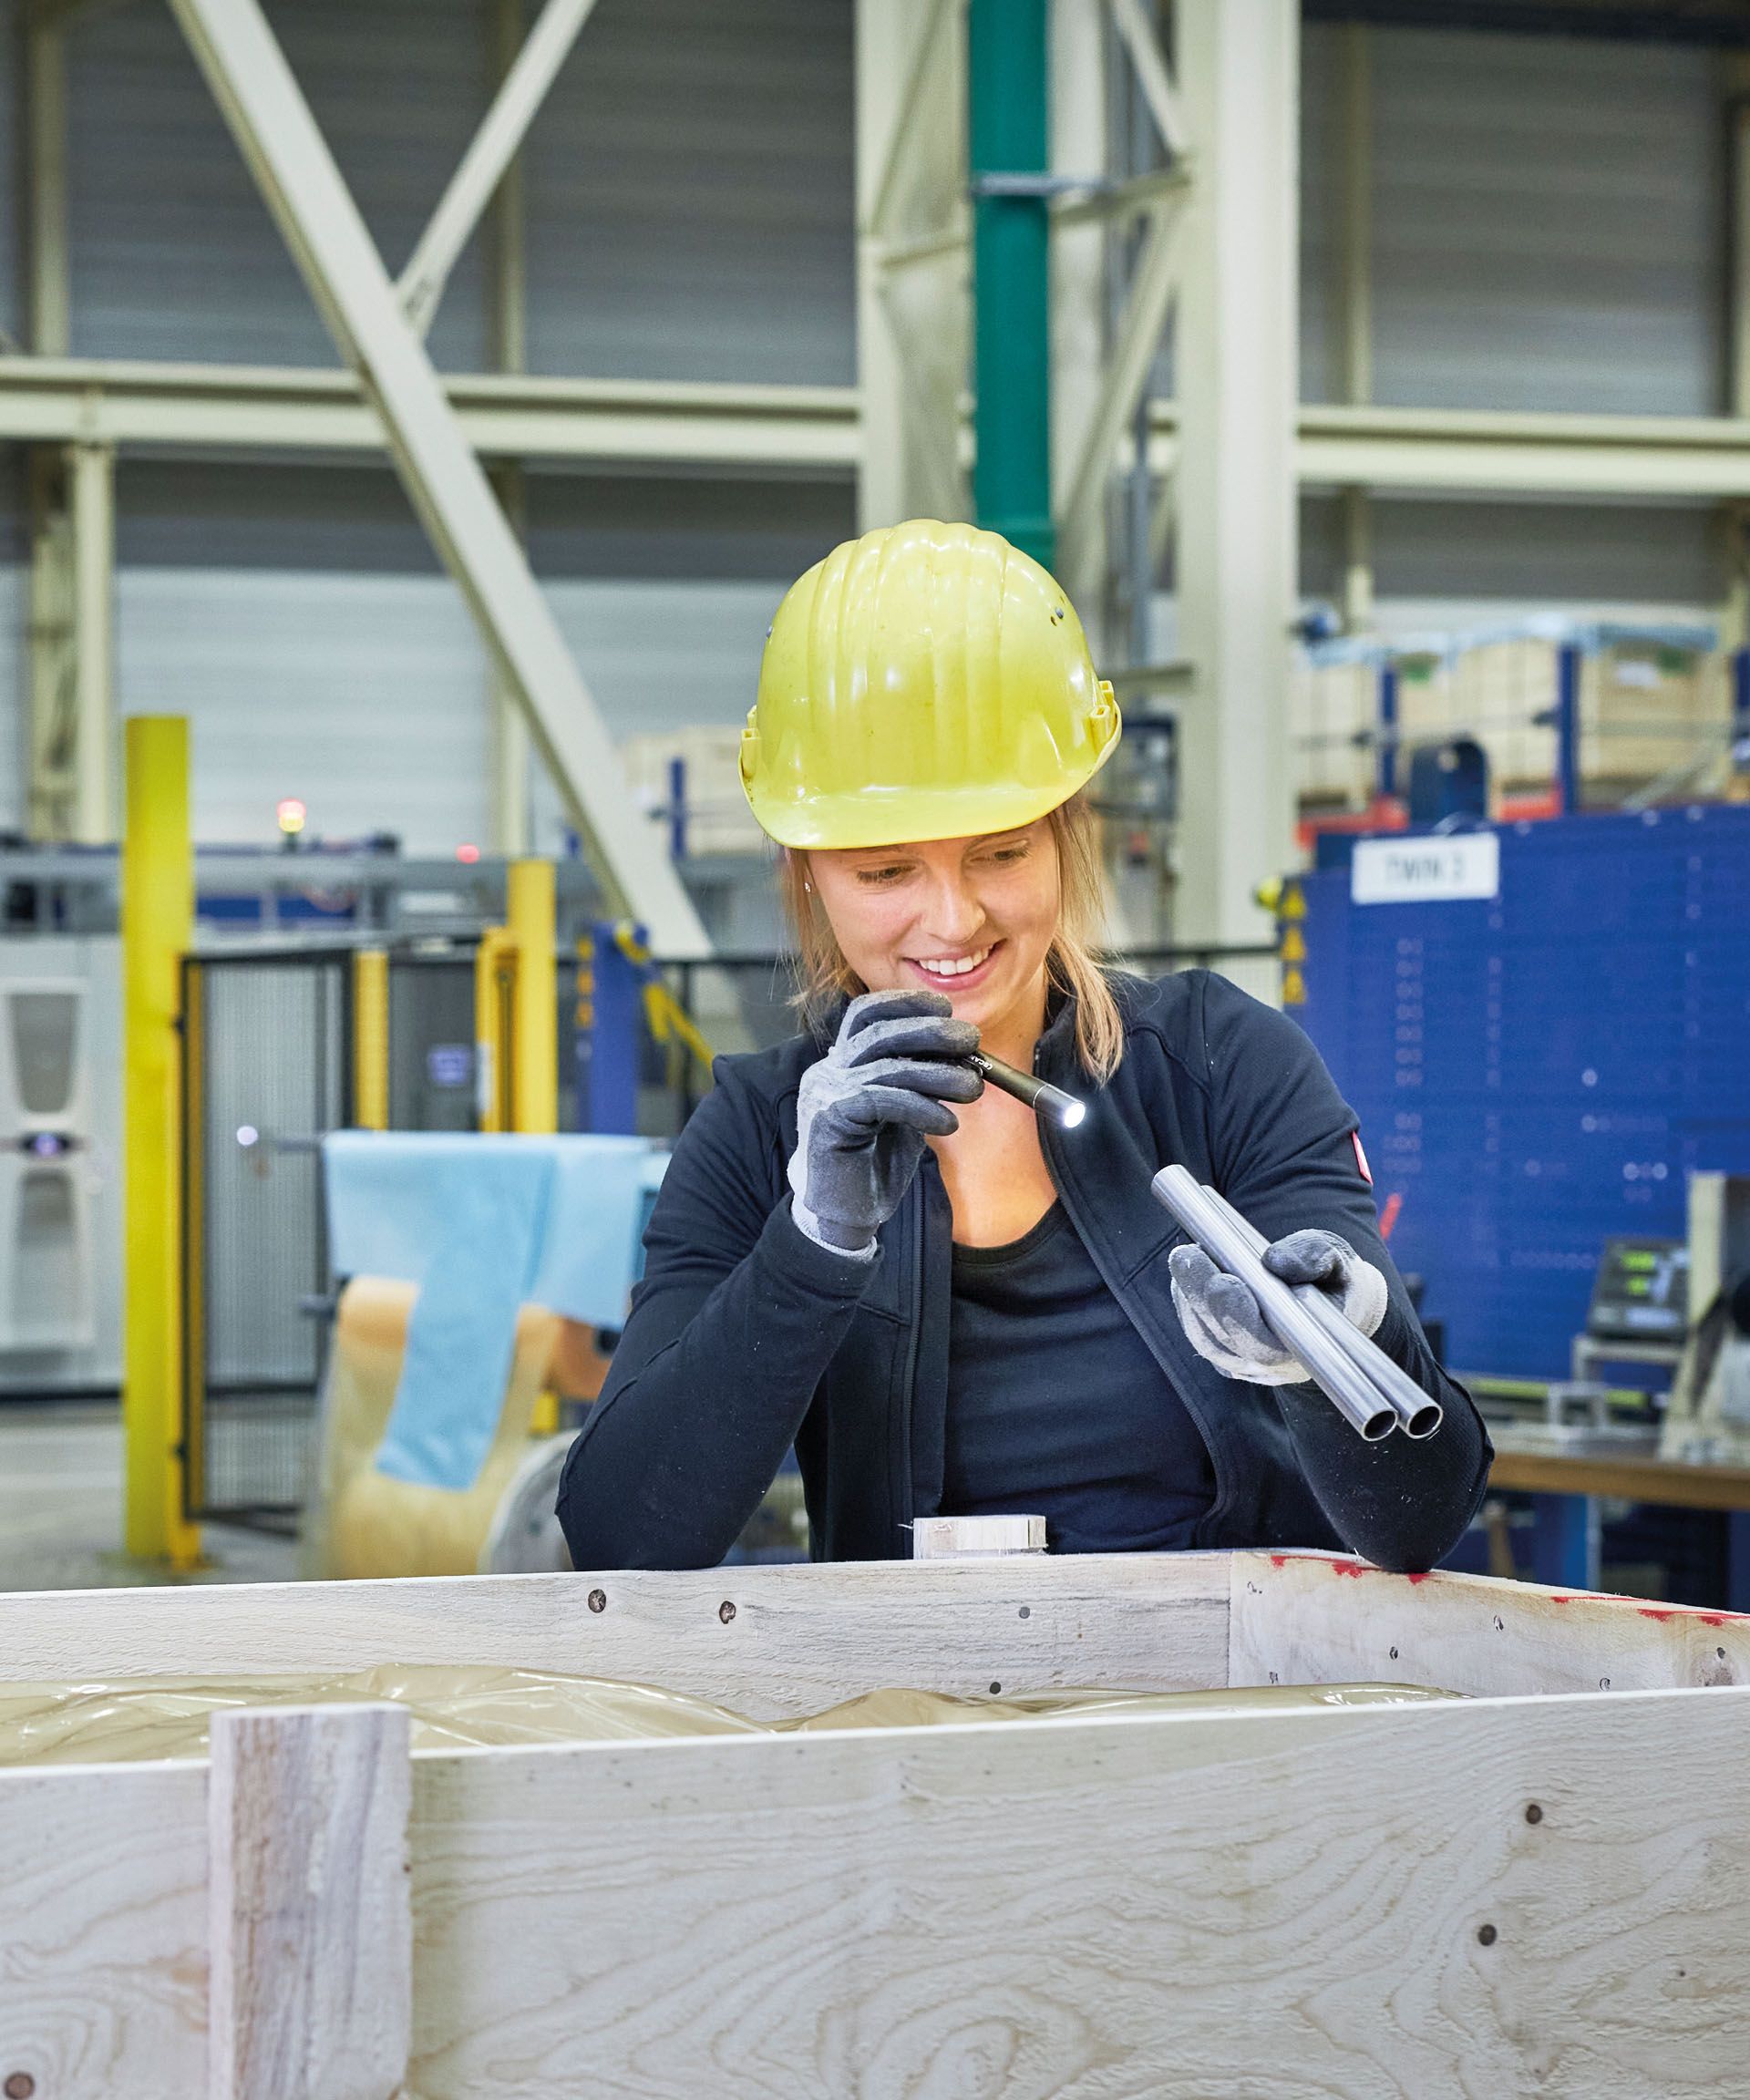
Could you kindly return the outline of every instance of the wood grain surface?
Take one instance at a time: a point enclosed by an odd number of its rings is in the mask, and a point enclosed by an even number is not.
[[[394,2100],[407,2078],[411,2021],[412,1932],[408,1875],[409,1720],[405,1709],[387,1704],[224,1712],[213,1715],[209,1796],[209,2100]]]
[[[206,1766],[187,1764],[0,1770],[0,2091],[7,2081],[44,2100],[197,2100],[206,2081],[207,1937]]]
[[[428,1757],[416,1764],[414,1849],[418,1960],[413,2089],[426,2098],[790,2100],[804,2093],[855,2100],[1280,2100],[1544,2096],[1616,2100],[1744,2093],[1750,2043],[1750,1690],[1175,1720],[1126,1719]]]
[[[481,1660],[693,1676],[684,1687],[786,1712],[905,1679],[958,1689],[1099,1682],[1221,1683],[1255,1681],[1387,1676],[1493,1693],[1611,1683],[1612,1691],[1434,1706],[1103,1719],[426,1755],[411,1762],[412,2040],[407,2100],[761,2099],[818,2094],[853,2100],[1384,2100],[1391,2095],[1634,2100],[1750,2090],[1750,1621],[1451,1576],[1412,1581],[1329,1555],[1261,1554],[981,1567],[757,1569],[697,1576],[530,1578],[4,1601],[7,1668],[30,1678],[82,1637],[107,1671],[327,1668],[374,1660]],[[201,1763],[0,1771],[0,2080],[24,2074],[38,2100],[190,2100],[208,2088],[208,1946],[214,1948],[214,2033],[238,2036],[240,2000],[261,2003],[260,2057],[221,2052],[236,2092],[386,2095],[406,2044],[405,1939],[365,1892],[386,1886],[407,1755],[377,1741],[288,1751],[266,1781],[214,1778],[210,1929],[208,1771]],[[262,1920],[292,1921],[270,1953]]]
[[[1080,1686],[1157,1690],[1214,1688],[1226,1683],[1230,1576],[1226,1554],[1024,1558],[989,1563],[879,1563],[761,1567],[689,1573],[615,1572],[0,1595],[0,1680],[23,1681],[332,1670],[426,1662],[537,1668],[643,1683],[713,1698],[762,1720],[819,1711],[849,1695],[898,1684],[972,1694]]]
[[[1471,1576],[1441,1574],[1420,1578],[1389,1574],[1340,1555],[1246,1553],[1233,1555],[1229,1678],[1233,1685],[1356,1682],[1375,1678],[1477,1694],[1621,1691],[1750,1684],[1750,1617]]]

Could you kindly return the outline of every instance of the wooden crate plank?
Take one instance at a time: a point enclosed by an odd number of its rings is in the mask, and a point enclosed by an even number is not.
[[[413,1848],[417,1951],[413,2086],[427,2100],[551,2100],[586,2091],[596,2100],[988,2094],[1010,2100],[1233,2100],[1261,2095],[1399,2100],[1404,2094],[1641,2100],[1736,2090],[1750,2039],[1750,1689],[1196,1719],[1144,1718],[436,1756],[416,1763]]]
[[[192,2100],[204,2091],[206,2073],[207,1914],[206,1767],[200,1762],[112,1768],[67,1766],[0,1773],[0,2083],[26,2080],[39,2100]]]
[[[1216,1688],[1227,1681],[1229,1557],[1214,1554],[1018,1559],[989,1563],[878,1563],[745,1568],[691,1573],[617,1572],[0,1595],[0,1681],[344,1671],[391,1662],[517,1666],[641,1682],[717,1700],[761,1720],[817,1712],[849,1695],[897,1684],[972,1694],[1080,1686],[1159,1690]]]
[[[1750,1617],[1464,1575],[1400,1576],[1339,1555],[1249,1552],[1233,1556],[1230,1677],[1233,1685],[1391,1680],[1479,1695],[1750,1684]]]
[[[409,1718],[401,1707],[360,1704],[219,1713],[213,1715],[209,1802],[210,1899],[210,2100],[392,2100],[407,2079],[411,2023],[412,1928],[408,1877]]]

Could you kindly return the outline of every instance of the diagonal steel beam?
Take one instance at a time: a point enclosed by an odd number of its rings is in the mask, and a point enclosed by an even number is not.
[[[678,958],[707,955],[710,942],[675,871],[629,793],[606,728],[422,345],[406,320],[377,251],[256,0],[170,0],[174,13],[325,321],[380,415],[397,470],[435,547],[462,588],[481,632],[525,709],[532,738],[580,829],[596,871],[618,909],[643,921],[657,952]]]
[[[1098,400],[1085,438],[1060,519],[1065,578],[1072,592],[1089,581],[1079,574],[1120,436],[1132,420],[1159,345],[1175,292],[1184,214],[1176,197],[1158,203],[1137,261]]]
[[[427,334],[453,267],[490,201],[560,69],[597,0],[550,0],[510,69],[397,283],[396,291],[410,324],[422,337]]]
[[[1175,160],[1186,151],[1186,129],[1180,103],[1152,23],[1145,14],[1140,0],[1109,0],[1115,26],[1127,50],[1138,83],[1162,144]]]

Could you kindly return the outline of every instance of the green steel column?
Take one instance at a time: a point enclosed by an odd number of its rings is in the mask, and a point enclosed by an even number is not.
[[[1045,193],[1005,193],[984,187],[989,178],[1043,177],[1048,169],[1048,0],[969,0],[969,157],[974,201],[973,259],[975,440],[973,505],[976,522],[1002,534],[1049,568],[1055,559],[1050,490],[1048,198]]]

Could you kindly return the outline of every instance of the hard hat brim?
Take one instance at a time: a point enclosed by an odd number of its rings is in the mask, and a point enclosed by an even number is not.
[[[1110,732],[1094,761],[1078,778],[1025,787],[998,783],[935,788],[870,786],[848,794],[807,797],[776,804],[756,791],[747,797],[758,823],[777,844],[795,850],[863,849],[991,834],[1021,829],[1045,816],[1083,789],[1112,756],[1122,732],[1118,710],[1113,704]]]

